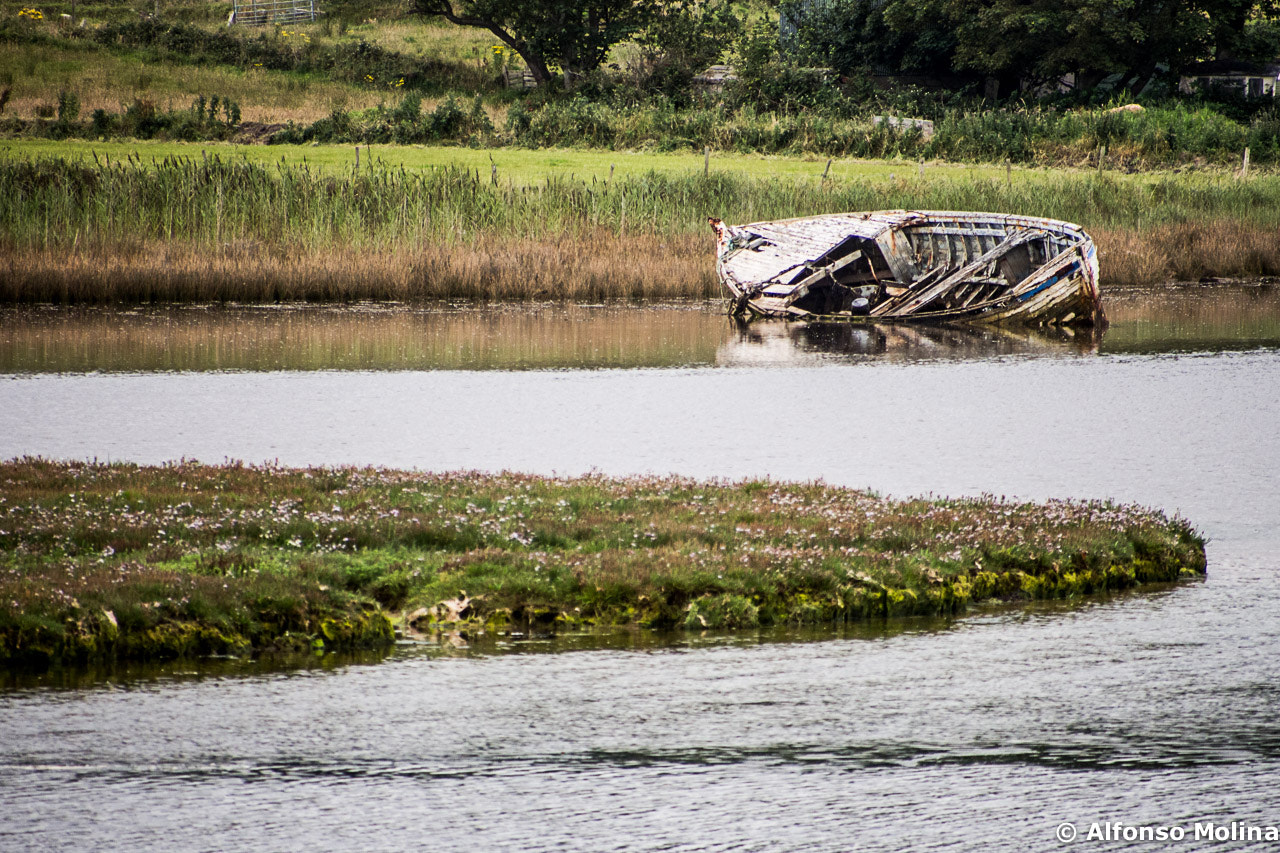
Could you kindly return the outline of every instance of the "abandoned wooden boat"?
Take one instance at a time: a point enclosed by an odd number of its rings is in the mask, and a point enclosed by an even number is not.
[[[717,272],[732,301],[733,316],[804,319],[969,321],[1042,325],[1102,325],[1105,321],[1099,293],[1096,251],[1091,238],[1075,224],[1043,218],[991,213],[915,211],[884,211],[827,215],[737,226],[709,219],[718,236]]]

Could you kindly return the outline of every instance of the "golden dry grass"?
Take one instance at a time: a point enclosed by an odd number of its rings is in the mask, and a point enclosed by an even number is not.
[[[518,300],[541,299],[578,301],[707,297],[716,293],[710,237],[703,235],[617,237],[604,232],[589,240],[484,239],[465,243],[436,243],[388,253],[373,246],[335,247],[315,252],[258,243],[227,243],[214,250],[194,243],[136,242],[63,251],[5,251],[0,254],[0,301],[65,303],[227,301],[240,302],[378,300],[426,301],[435,299]]]
[[[59,160],[11,161],[1,171],[0,300],[13,302],[240,301],[380,299],[579,300],[704,297],[715,293],[711,241],[704,210],[737,222],[825,211],[897,208],[908,195],[924,209],[1034,209],[1038,202],[1022,187],[980,182],[925,187],[924,195],[896,186],[758,180],[720,175],[644,176],[606,182],[551,178],[533,188],[491,181],[477,169],[450,167],[425,171],[372,167],[340,177],[277,164],[275,169],[202,157],[76,165]],[[1276,274],[1280,266],[1270,182],[1131,187],[1112,181],[1061,179],[1048,212],[1079,222],[1097,238],[1104,287],[1147,284],[1175,279]]]
[[[1164,225],[1138,232],[1107,229],[1096,230],[1093,235],[1097,244],[1104,285],[1150,285],[1176,280],[1196,280],[1208,276],[1254,277],[1280,274],[1280,234],[1273,228],[1231,221],[1220,221],[1209,223],[1185,223]]]
[[[77,94],[83,118],[99,108],[114,113],[136,99],[150,100],[161,110],[186,109],[197,95],[228,97],[240,103],[243,120],[268,123],[287,122],[311,123],[337,109],[363,109],[399,100],[396,95],[351,84],[305,79],[297,75],[260,69],[239,70],[230,67],[162,64],[109,54],[37,45],[0,44],[0,79],[11,79],[12,95],[4,114],[26,119],[34,119],[40,106],[53,107],[63,89]]]
[[[705,298],[718,294],[709,235],[618,235],[602,230],[587,237],[505,239],[490,235],[472,240],[434,243],[390,252],[375,245],[335,247],[318,250],[248,241],[225,243],[214,249],[192,242],[132,241],[62,250],[0,252],[0,301],[74,303],[228,301],[236,302],[465,299],[498,301]],[[1102,231],[1096,234],[1104,287],[1142,286],[1176,280],[1196,280],[1207,275],[1244,277],[1280,274],[1280,243],[1272,230],[1227,222],[1214,225],[1185,224],[1159,227],[1144,232]]]
[[[395,52],[452,62],[463,62],[482,67],[488,64],[490,47],[500,42],[487,30],[460,27],[438,20],[410,18],[399,20],[384,20],[352,26],[348,29],[347,37],[357,37]],[[323,37],[318,33],[312,31],[312,37],[319,40]]]

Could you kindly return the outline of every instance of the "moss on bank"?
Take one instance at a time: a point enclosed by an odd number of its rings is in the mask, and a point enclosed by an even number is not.
[[[394,639],[390,612],[422,631],[460,625],[492,631],[623,625],[662,629],[834,624],[862,619],[961,612],[975,602],[1065,598],[1200,575],[1205,571],[1204,542],[1184,520],[1128,505],[1093,502],[1014,503],[1003,499],[895,500],[820,483],[706,482],[677,478],[549,478],[515,474],[427,474],[377,469],[293,469],[186,463],[155,467],[52,462],[27,459],[0,464],[0,663],[9,666],[324,648],[341,649],[387,645]]]

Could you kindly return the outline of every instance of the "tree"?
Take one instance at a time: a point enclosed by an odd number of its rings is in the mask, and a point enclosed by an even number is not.
[[[534,78],[540,84],[551,80],[550,65],[557,65],[571,72],[585,73],[599,67],[613,45],[627,38],[644,24],[652,13],[653,3],[636,0],[415,0],[414,11],[422,15],[442,17],[454,24],[486,29],[523,58]]]
[[[926,14],[914,15],[910,26],[897,29],[890,26],[884,15],[890,0],[786,0],[782,7],[783,17],[798,22],[793,46],[801,61],[834,68],[846,76],[863,70],[881,74],[908,73],[947,75],[955,72],[953,61],[956,49],[954,25],[936,12],[920,4]]]
[[[650,64],[666,62],[691,75],[700,71],[713,62],[735,41],[742,31],[742,20],[729,0],[665,0],[656,5],[636,40]]]
[[[812,17],[811,25],[837,67],[858,63],[897,73],[927,72],[976,75],[998,81],[1002,91],[1012,91],[1022,84],[1048,83],[1073,73],[1079,85],[1088,89],[1110,74],[1148,79],[1160,65],[1176,70],[1195,60],[1212,57],[1225,58],[1248,51],[1249,23],[1275,16],[1279,0],[825,0],[825,14]],[[799,5],[816,6],[815,0],[800,0]]]
[[[1162,64],[1173,69],[1202,54],[1211,43],[1211,24],[1205,0],[888,0],[884,15],[890,28],[902,34],[942,22],[954,32],[955,48],[951,61],[955,70],[979,73],[999,81],[1001,90],[1008,91],[1023,83],[1048,83],[1074,73],[1079,85],[1088,88],[1112,73],[1148,78]],[[1239,0],[1211,0],[1225,4]]]
[[[1214,57],[1218,60],[1241,59],[1250,53],[1250,29],[1253,24],[1272,22],[1280,12],[1280,4],[1273,0],[1201,0],[1201,6],[1210,22]],[[1268,60],[1276,59],[1274,55],[1261,57]]]

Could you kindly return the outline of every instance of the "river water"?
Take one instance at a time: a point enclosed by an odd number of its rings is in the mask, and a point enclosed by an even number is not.
[[[705,306],[502,309],[192,309],[128,312],[21,311],[0,315],[0,454],[158,462],[174,458],[551,471],[813,478],[895,494],[994,494],[1129,499],[1183,514],[1210,538],[1207,581],[1087,603],[986,612],[948,623],[904,622],[843,632],[638,635],[499,643],[460,649],[402,647],[384,658],[324,659],[280,672],[234,661],[10,682],[0,694],[0,849],[281,850],[285,849],[652,850],[1059,849],[1058,826],[1072,823],[1082,848],[1276,849],[1277,843],[1205,839],[1209,832],[1280,825],[1280,293],[1262,286],[1126,292],[1107,304],[1114,324],[1101,338],[913,329],[737,328]],[[1086,840],[1093,823],[1183,831],[1187,838],[1162,843]]]

